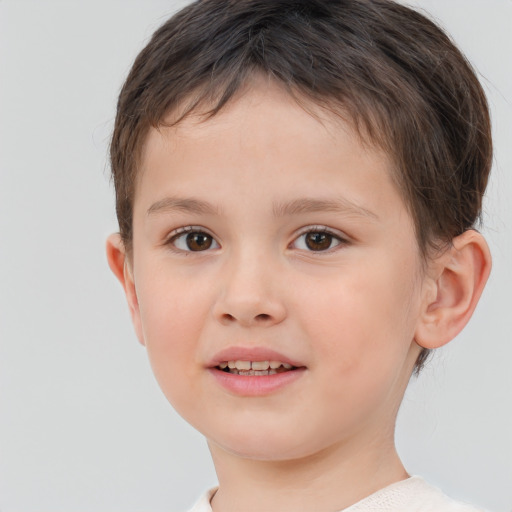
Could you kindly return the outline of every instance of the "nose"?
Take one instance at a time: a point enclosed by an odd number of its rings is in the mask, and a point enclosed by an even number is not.
[[[280,279],[280,272],[264,258],[258,258],[254,254],[244,258],[240,257],[225,263],[226,267],[220,278],[219,294],[213,308],[214,317],[224,325],[237,324],[244,327],[268,327],[281,323],[285,318],[287,313],[282,294],[279,290],[281,286]]]

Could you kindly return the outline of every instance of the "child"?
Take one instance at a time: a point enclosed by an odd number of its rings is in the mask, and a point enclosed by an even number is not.
[[[109,265],[123,285],[138,338],[146,346],[155,376],[167,398],[181,415],[206,436],[220,483],[197,503],[193,512],[270,511],[472,511],[473,507],[454,502],[420,478],[409,476],[394,447],[394,422],[411,374],[420,371],[429,351],[450,342],[470,319],[490,272],[491,260],[486,241],[473,228],[478,218],[493,154],[486,98],[469,64],[440,29],[419,13],[389,0],[202,0],[189,5],[162,26],[138,56],[120,95],[111,151],[120,233],[110,236],[107,246]]]

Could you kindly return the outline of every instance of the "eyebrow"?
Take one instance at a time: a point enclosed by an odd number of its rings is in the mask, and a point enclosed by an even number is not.
[[[344,198],[325,199],[300,198],[286,203],[278,203],[274,205],[273,212],[275,217],[289,216],[306,213],[323,212],[329,212],[367,217],[378,221],[378,216],[373,212]]]
[[[167,197],[154,203],[147,211],[148,215],[159,213],[163,213],[176,211],[180,211],[186,213],[217,215],[220,213],[219,209],[210,203],[200,200],[192,198]]]
[[[377,215],[371,211],[344,198],[328,199],[315,199],[307,198],[300,198],[284,203],[275,203],[273,206],[273,213],[274,217],[278,217],[291,216],[301,214],[319,212],[329,212],[366,217],[373,219],[378,219]],[[154,203],[147,211],[148,215],[160,213],[169,213],[175,211],[189,213],[208,215],[220,215],[221,211],[218,207],[206,201],[193,198],[168,197]]]

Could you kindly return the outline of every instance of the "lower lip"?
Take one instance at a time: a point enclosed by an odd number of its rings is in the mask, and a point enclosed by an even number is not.
[[[306,368],[301,368],[271,375],[255,376],[243,376],[222,371],[216,368],[209,368],[210,372],[219,384],[232,393],[242,396],[264,396],[279,391],[302,377]]]

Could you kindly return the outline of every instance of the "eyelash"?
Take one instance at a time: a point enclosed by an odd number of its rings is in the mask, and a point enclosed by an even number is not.
[[[166,240],[165,245],[170,246],[172,250],[181,254],[185,254],[193,252],[204,252],[213,249],[217,249],[221,247],[212,235],[208,233],[205,229],[198,226],[185,226],[172,233],[170,237]],[[288,248],[293,248],[301,238],[311,234],[316,235],[325,235],[329,244],[328,248],[317,250],[311,249],[306,241],[304,242],[305,248],[299,248],[299,250],[314,253],[325,253],[334,251],[338,247],[348,244],[348,240],[339,234],[323,226],[308,226],[289,244]],[[209,244],[205,249],[194,250],[187,246],[187,237],[191,234],[201,235],[208,238]],[[178,247],[177,242],[182,238],[188,248]],[[333,247],[332,244],[334,241],[338,242]],[[320,240],[320,244],[326,240]],[[210,247],[215,244],[215,247]]]
[[[304,248],[299,250],[301,250],[313,253],[329,253],[334,251],[343,246],[348,244],[348,240],[340,234],[324,226],[308,226],[298,235],[290,245],[296,244],[301,238],[312,234],[316,234],[325,235],[329,237],[330,243],[328,248],[319,250],[314,250],[310,248]],[[333,241],[337,242],[333,247],[331,245]],[[308,242],[305,242],[306,247]]]
[[[204,250],[200,250],[196,251],[190,249],[186,249],[177,247],[176,242],[182,238],[183,238],[186,245],[187,241],[187,237],[191,234],[203,235],[207,237],[211,240],[211,244],[215,244],[217,246],[213,248],[216,249],[220,247],[218,243],[212,235],[208,233],[205,229],[198,226],[185,226],[174,231],[164,244],[170,246],[172,250],[181,254],[185,254],[193,252],[204,252]],[[210,244],[206,249],[207,250],[211,248]]]

